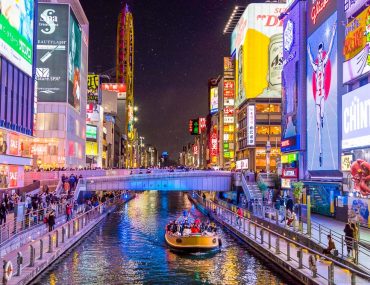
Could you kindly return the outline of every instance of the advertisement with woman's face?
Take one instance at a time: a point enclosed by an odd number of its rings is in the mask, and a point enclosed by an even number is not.
[[[80,87],[81,81],[81,31],[79,26],[73,14],[70,15],[69,38],[69,54],[68,77],[69,82],[68,85],[68,102],[78,111],[80,111],[81,97],[81,91]]]

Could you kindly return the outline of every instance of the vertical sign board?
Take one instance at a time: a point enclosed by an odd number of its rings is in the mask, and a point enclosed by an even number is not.
[[[283,152],[295,150],[299,148],[299,141],[297,138],[299,129],[297,112],[298,106],[298,73],[300,54],[300,39],[301,21],[300,17],[301,13],[301,4],[299,1],[284,18],[283,41],[283,50],[284,64],[282,76],[282,136],[281,140],[282,144],[281,148]]]
[[[62,4],[46,4],[40,3],[38,6],[38,28],[37,49],[36,74],[37,86],[38,102],[67,102],[67,78],[68,48],[68,24],[69,6]]]
[[[0,53],[21,70],[29,76],[32,76],[33,52],[34,20],[34,0],[22,0],[12,1],[0,0]]]
[[[100,79],[99,75],[92,74],[88,74],[87,87],[88,87],[87,101],[89,103],[98,104],[102,103],[100,102],[101,100],[100,92],[101,94],[100,87]]]
[[[317,0],[315,1],[308,1],[308,30],[309,36],[307,40],[307,135],[307,155],[308,159],[307,164],[307,170],[339,170],[338,140],[337,83],[337,68],[338,64],[337,47],[337,20],[336,1],[332,0]]]
[[[69,50],[68,57],[69,61],[68,66],[68,100],[69,104],[73,106],[79,113],[81,104],[81,54],[82,40],[81,42],[82,34],[81,29],[72,11],[70,11],[69,24]]]
[[[255,105],[249,105],[247,108],[247,145],[250,146],[254,146],[255,144]]]

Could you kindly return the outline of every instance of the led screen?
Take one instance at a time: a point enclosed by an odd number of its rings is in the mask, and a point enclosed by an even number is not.
[[[28,75],[32,77],[33,50],[34,18],[34,0],[20,0],[14,1],[4,0],[0,0],[0,53],[6,57],[11,62]]]
[[[337,35],[336,30],[337,14],[336,12],[326,20],[307,40],[307,146],[308,170],[338,170],[338,131],[337,92]]]

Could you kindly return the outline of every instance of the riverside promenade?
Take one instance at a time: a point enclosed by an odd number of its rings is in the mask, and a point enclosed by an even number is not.
[[[291,238],[273,231],[267,223],[261,223],[246,217],[239,217],[232,211],[207,199],[203,200],[200,196],[196,195],[193,197],[189,195],[189,198],[195,202],[197,206],[207,212],[209,216],[232,232],[232,233],[245,242],[258,254],[269,260],[282,269],[284,273],[289,275],[304,284],[330,284],[328,285],[366,284],[370,284],[370,275],[350,267],[336,260],[322,254],[318,251],[304,245]],[[313,263],[309,264],[310,256],[312,261],[320,257],[323,261],[317,261]]]
[[[2,285],[28,284],[30,282],[87,234],[112,211],[116,208],[116,201],[110,200],[84,213],[77,214],[72,220],[61,224],[52,231],[44,234],[35,239],[33,239],[15,250],[9,252],[2,257],[3,268],[1,275]],[[126,202],[134,198],[130,195],[128,198],[120,201]]]

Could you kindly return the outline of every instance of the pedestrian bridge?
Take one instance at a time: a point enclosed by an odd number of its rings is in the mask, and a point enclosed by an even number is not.
[[[85,191],[125,190],[140,191],[147,190],[170,191],[191,191],[195,190],[210,191],[230,191],[232,182],[232,173],[223,171],[191,171],[187,172],[164,172],[145,174],[139,174],[120,176],[90,177],[80,179],[76,192]]]

